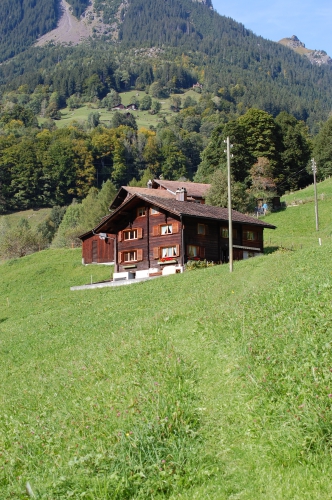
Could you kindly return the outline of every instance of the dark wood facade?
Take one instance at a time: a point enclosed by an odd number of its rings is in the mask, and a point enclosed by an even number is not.
[[[111,234],[107,234],[105,238],[98,234],[94,234],[90,232],[85,235],[81,236],[82,242],[82,264],[103,263],[114,263],[114,251],[115,241],[116,235]]]
[[[140,195],[134,195],[123,203],[118,209],[97,227],[94,232],[109,231],[116,235],[115,262],[115,272],[136,271],[155,269],[161,270],[166,266],[173,264],[183,265],[189,260],[206,260],[221,263],[228,262],[228,229],[227,210],[191,202],[162,199]],[[275,227],[257,219],[234,212],[233,233],[233,253],[235,261],[261,254],[263,250],[263,227],[271,228]]]
[[[134,208],[129,215],[127,214],[125,223],[117,233],[117,271],[121,272],[131,268],[142,270],[153,267],[162,261],[165,249],[175,247],[175,251],[174,260],[179,260],[181,256],[181,223],[179,218],[158,210],[158,213],[154,213],[153,205],[143,205]],[[168,233],[162,234],[166,226],[171,226],[171,234]],[[135,255],[128,255],[129,252],[136,252],[136,259],[134,259]],[[135,236],[129,240],[128,237]]]

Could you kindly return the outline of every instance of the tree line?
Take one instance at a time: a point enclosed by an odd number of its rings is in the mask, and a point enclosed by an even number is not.
[[[118,187],[130,183],[144,186],[149,178],[162,175],[165,179],[176,179],[183,177],[201,182],[211,182],[216,171],[224,169],[226,161],[223,142],[228,134],[234,145],[232,167],[235,182],[241,183],[246,190],[257,184],[259,177],[267,179],[270,191],[281,194],[287,190],[305,186],[308,182],[308,172],[306,168],[312,153],[312,142],[305,124],[283,111],[276,118],[262,110],[250,109],[243,115],[230,121],[223,121],[224,116],[216,108],[215,100],[211,96],[197,94],[197,101],[192,97],[181,98],[174,96],[171,106],[175,112],[170,120],[161,119],[155,129],[138,128],[133,114],[116,112],[109,126],[99,124],[99,113],[92,110],[85,125],[74,122],[66,128],[57,129],[52,120],[45,121],[41,129],[36,126],[36,118],[31,110],[20,104],[5,108],[0,115],[0,187],[0,209],[3,213],[7,211],[54,205],[68,205],[74,197],[79,200],[85,197],[92,186],[100,187],[103,181],[109,179]],[[321,140],[321,133],[316,140],[317,145]]]

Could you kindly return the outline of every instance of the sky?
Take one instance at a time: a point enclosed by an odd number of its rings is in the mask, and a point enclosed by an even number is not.
[[[332,58],[332,0],[231,0],[227,2],[224,0],[212,0],[214,8],[218,13],[231,18],[241,23],[256,34],[273,41],[278,41],[283,38],[295,35],[303,42],[308,49],[314,49],[325,50]]]

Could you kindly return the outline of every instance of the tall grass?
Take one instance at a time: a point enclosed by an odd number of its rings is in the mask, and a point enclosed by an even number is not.
[[[0,410],[0,498],[27,498],[24,485],[28,480],[37,498],[46,499],[227,499],[325,499],[331,497],[331,440],[332,382],[331,329],[332,245],[328,238],[318,247],[314,230],[308,234],[313,243],[295,251],[278,251],[260,258],[235,263],[232,276],[226,266],[218,266],[120,288],[70,292],[68,287],[75,285],[107,278],[110,271],[107,266],[81,266],[79,250],[45,251],[0,265],[0,358],[2,368]],[[280,232],[292,210],[298,210],[300,226],[307,205],[272,215]],[[330,212],[322,210],[322,227],[328,228]],[[294,225],[294,238],[304,237]]]

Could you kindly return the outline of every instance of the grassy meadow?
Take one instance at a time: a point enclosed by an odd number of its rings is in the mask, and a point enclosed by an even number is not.
[[[331,303],[332,281],[331,202],[327,196],[320,204],[322,246],[318,246],[312,201],[268,216],[266,220],[279,226],[276,231],[266,231],[265,240],[286,238],[291,227],[294,250],[280,249],[263,257],[235,263],[233,274],[223,265],[122,287],[71,292],[69,286],[109,278],[109,266],[82,266],[80,250],[48,250],[0,265],[0,358],[2,369],[0,400],[0,499],[29,499],[24,487],[28,480],[37,499],[117,499],[274,499],[326,499],[332,497],[331,426],[332,408]]]
[[[72,111],[67,107],[60,110],[61,114],[61,119],[56,121],[56,127],[61,128],[68,126],[72,121],[76,121],[80,123],[86,122],[90,113],[97,110],[100,114],[100,123],[104,125],[109,126],[112,120],[115,111],[109,111],[103,108],[99,108],[94,104],[88,104]],[[159,100],[161,104],[161,111],[156,115],[152,115],[147,111],[140,110],[136,111],[130,111],[134,116],[136,120],[138,128],[144,127],[148,128],[152,126],[156,127],[160,121],[162,116],[166,117],[168,120],[175,114],[170,109],[172,95],[168,98]],[[124,105],[129,105],[131,98],[135,96],[140,100],[143,98],[146,92],[134,90],[121,93],[121,100]],[[197,101],[199,101],[200,95],[193,90],[189,90],[182,95],[176,94],[176,95],[181,97],[182,101],[188,96],[192,97]],[[43,118],[39,118],[39,123],[41,124],[47,119]]]
[[[26,219],[31,227],[35,228],[46,219],[49,214],[50,214],[51,210],[50,208],[40,208],[38,209],[31,209],[23,211],[14,212],[10,214],[6,215],[0,216],[0,221],[2,217],[8,220],[9,224],[15,226],[22,219]]]

